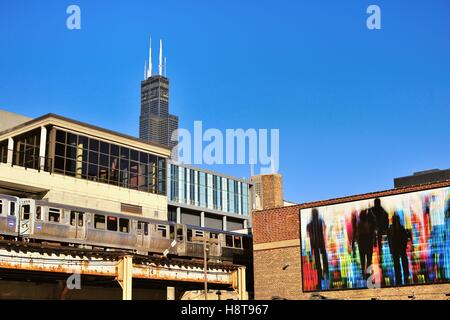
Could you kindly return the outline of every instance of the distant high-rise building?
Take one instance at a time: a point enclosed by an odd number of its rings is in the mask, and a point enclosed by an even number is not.
[[[178,127],[178,117],[169,113],[169,81],[166,75],[166,59],[164,59],[164,67],[162,57],[162,41],[160,41],[159,62],[157,75],[152,75],[152,49],[150,40],[149,58],[148,69],[147,68],[147,61],[145,62],[144,73],[144,79],[141,83],[141,102],[140,125],[140,138],[147,141],[160,144],[168,147],[172,149],[177,145],[178,141],[171,141],[172,134]],[[164,76],[163,73],[163,66],[164,68]]]

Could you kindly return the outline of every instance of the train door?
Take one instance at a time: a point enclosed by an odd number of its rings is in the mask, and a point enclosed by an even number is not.
[[[75,238],[77,239],[84,240],[86,236],[86,214],[83,212],[75,211],[71,211],[70,214],[70,224],[75,227]]]
[[[175,250],[176,251],[178,255],[183,256],[186,254],[186,237],[184,236],[186,233],[186,226],[181,224],[177,224],[176,227],[176,237],[175,239],[177,243]]]
[[[35,204],[34,200],[28,199],[19,199],[19,217],[18,228],[19,236],[27,236],[31,235],[34,225],[34,217],[33,213],[35,212]]]
[[[222,247],[220,242],[219,235],[221,234],[213,232],[209,232],[210,251],[210,255],[215,257],[219,257],[222,255],[221,248]]]
[[[149,241],[149,223],[147,222],[141,221],[137,221],[136,233],[137,241],[137,246],[141,248],[146,248],[148,251]]]

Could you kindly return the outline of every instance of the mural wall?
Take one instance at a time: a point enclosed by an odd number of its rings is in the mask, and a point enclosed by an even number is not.
[[[450,282],[450,187],[442,188],[320,207],[300,210],[301,252],[303,291],[331,290],[397,286],[415,284],[428,284]]]

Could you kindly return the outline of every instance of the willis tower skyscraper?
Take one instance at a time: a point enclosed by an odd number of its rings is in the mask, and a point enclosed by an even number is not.
[[[163,73],[162,48],[162,40],[160,40],[158,75],[152,75],[152,48],[150,39],[149,58],[149,64],[147,70],[147,61],[145,62],[144,71],[144,79],[141,83],[141,102],[140,125],[139,135],[141,139],[151,142],[166,146],[172,149],[178,144],[178,136],[175,141],[171,140],[172,133],[178,128],[178,117],[169,113],[169,81],[166,75],[166,59],[164,59],[164,76]]]

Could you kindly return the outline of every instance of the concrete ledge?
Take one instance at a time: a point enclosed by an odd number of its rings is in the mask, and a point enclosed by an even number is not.
[[[272,242],[256,244],[253,246],[253,250],[256,251],[268,250],[275,249],[291,247],[300,247],[300,239],[290,239],[292,240],[287,240]]]

